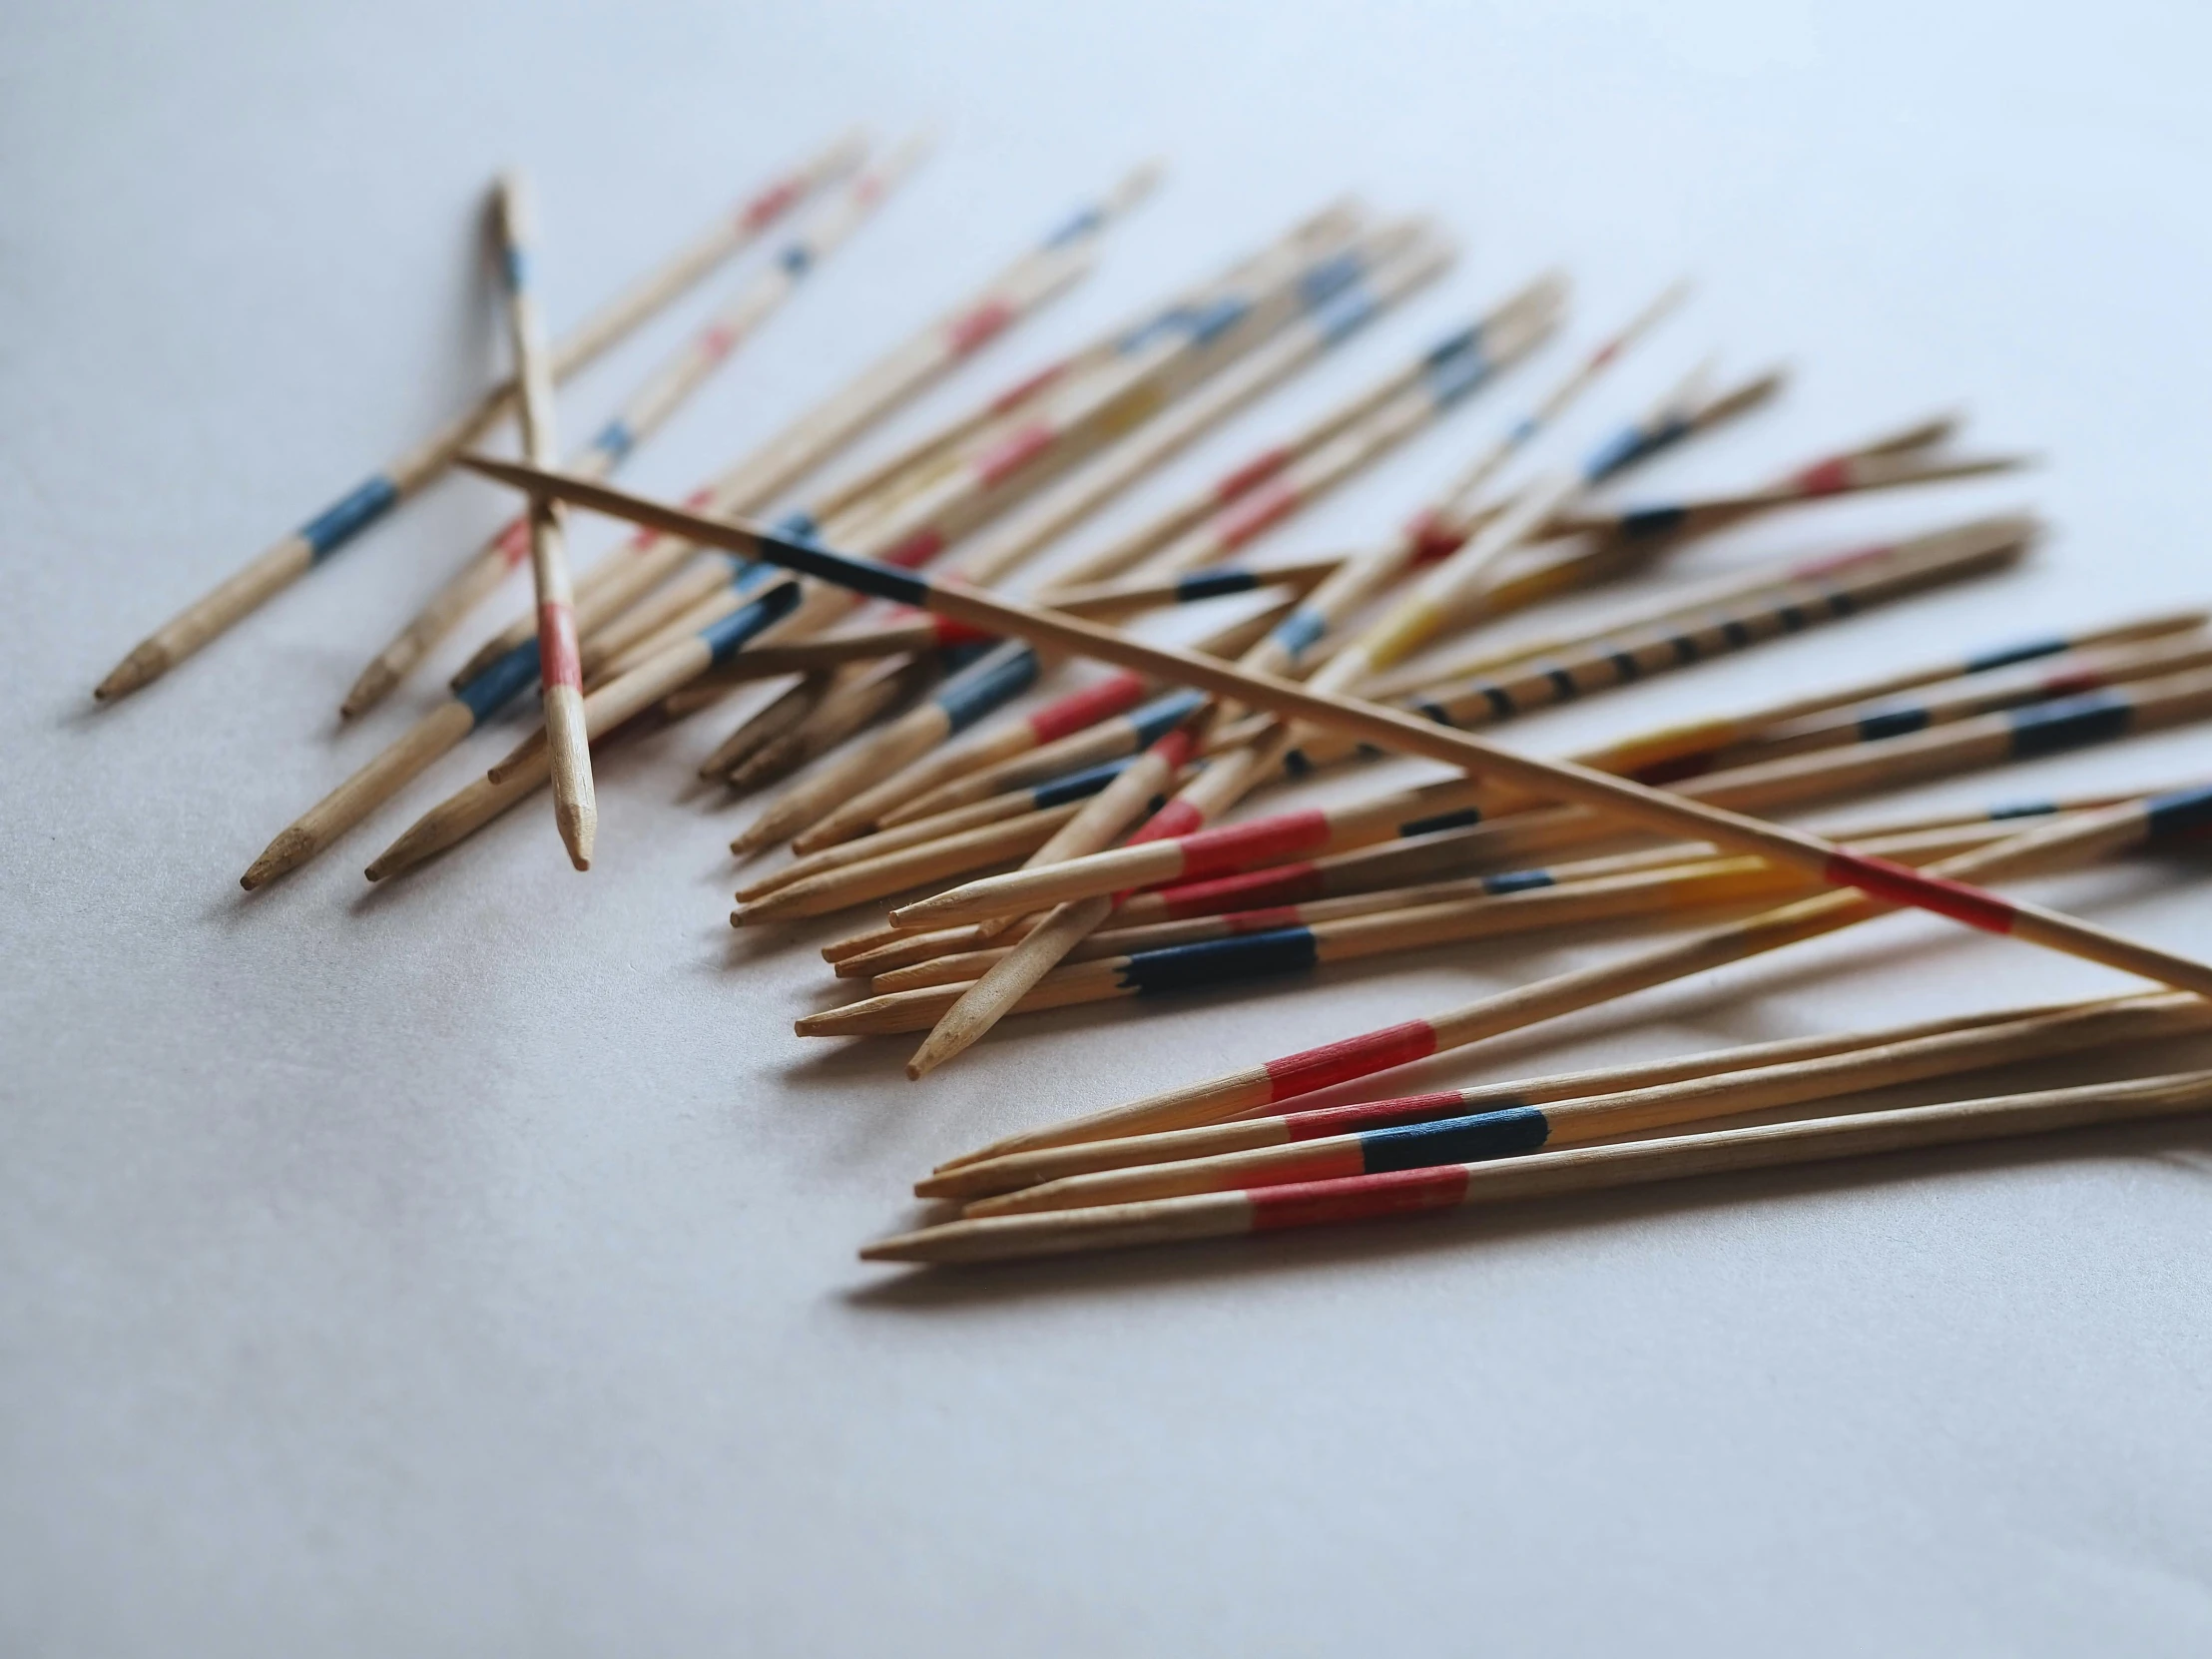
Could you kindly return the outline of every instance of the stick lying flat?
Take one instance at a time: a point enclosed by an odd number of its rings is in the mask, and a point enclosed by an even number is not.
[[[2194,1071],[2128,1082],[2014,1095],[1537,1155],[1495,1163],[1462,1164],[1062,1212],[966,1220],[887,1239],[861,1250],[862,1260],[941,1265],[967,1264],[1344,1223],[1727,1173],[2028,1135],[2197,1112],[2212,1104],[2212,1071]]]
[[[2134,943],[2060,914],[1853,852],[1809,833],[1701,805],[1580,767],[1538,760],[1413,717],[1347,698],[1324,698],[1297,684],[1243,672],[1203,656],[1130,639],[1119,632],[1009,600],[937,585],[907,571],[830,552],[761,530],[708,520],[613,488],[484,457],[470,457],[472,468],[520,487],[756,557],[862,593],[931,611],[986,630],[1153,674],[1404,753],[1444,761],[1557,799],[1578,802],[1670,832],[1699,837],[1808,871],[1827,883],[1858,888],[1889,902],[1910,905],[2199,992],[2212,994],[2212,967]],[[2010,521],[2022,538],[2034,533],[2033,520]]]
[[[127,695],[166,673],[321,562],[443,472],[463,449],[483,435],[510,407],[517,389],[511,378],[487,390],[472,407],[380,470],[250,562],[136,646],[97,686],[94,698],[107,701]],[[863,145],[853,134],[837,141],[801,169],[779,180],[734,214],[719,214],[711,227],[565,336],[555,350],[556,374],[563,377],[585,366],[758,236],[814,188],[857,164]]]
[[[564,518],[554,503],[541,498],[534,502],[529,516],[533,575],[539,618],[539,657],[557,827],[575,868],[589,869],[598,817],[582,702],[581,668],[566,550]],[[555,454],[553,379],[532,283],[535,227],[530,195],[521,174],[510,174],[501,180],[500,201],[507,319],[515,364],[524,452],[537,464],[547,464]]]

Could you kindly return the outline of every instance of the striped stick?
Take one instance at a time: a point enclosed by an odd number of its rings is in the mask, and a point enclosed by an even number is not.
[[[545,784],[549,777],[549,751],[539,746],[512,773],[495,782],[487,778],[473,782],[423,816],[372,861],[364,872],[372,882],[400,872],[460,841]],[[788,616],[801,603],[798,585],[780,580],[687,643],[682,653],[708,662],[742,648],[745,642]],[[582,711],[586,739],[597,739],[653,705],[659,694],[633,676],[618,687],[601,688],[582,700]]]
[[[914,1081],[977,1042],[1005,1014],[1028,1003],[1033,994],[1055,994],[1040,988],[1070,951],[1111,916],[1117,901],[1101,894],[1057,903],[1018,943],[943,1011],[931,1032],[906,1063],[907,1076]],[[1191,833],[1226,811],[1273,767],[1287,739],[1224,755],[1155,815],[1130,840],[1131,847]],[[1256,665],[1294,666],[1327,630],[1333,616],[1310,601],[1299,608],[1306,625],[1293,636],[1288,619],[1244,654],[1238,665],[1250,673]],[[1025,870],[1101,850],[1122,825],[1099,820],[1074,826],[1028,861]],[[1670,439],[1637,436],[1644,441],[1616,446],[1614,465],[1624,465]],[[1374,575],[1390,569],[1387,558],[1354,562]],[[1451,363],[1464,348],[1454,345],[1448,354],[1430,353],[1426,364]],[[1005,926],[1004,919],[982,918],[977,929],[986,937]],[[1347,604],[1356,596],[1341,588],[1334,602]],[[1690,421],[1676,420],[1678,432],[1692,430]],[[1172,547],[1162,560],[1172,564],[1178,553]],[[1250,515],[1244,522],[1257,523],[1262,515]]]
[[[1525,866],[1494,868],[1498,861],[1480,838],[1486,825],[1435,831],[1316,859],[1296,861],[1201,881],[1169,885],[1124,898],[1119,925],[1131,929],[1364,894],[1487,866],[1502,891],[1515,885],[1548,885],[1547,870]],[[1875,837],[2042,818],[2110,806],[2129,797],[2107,794],[2083,797],[2011,801],[1964,812],[1894,821],[1817,826],[1823,836],[1856,844]],[[1607,855],[1607,859],[1639,860],[1623,867],[1649,867],[1642,859],[1677,860],[1718,855],[1713,843],[1672,841],[1660,846]]]
[[[938,584],[894,567],[810,546],[751,527],[720,523],[597,484],[515,464],[475,457],[470,465],[517,486],[756,556],[874,597],[925,608],[991,633],[1149,673],[1327,729],[1340,728],[1380,746],[1438,760],[1557,799],[1592,806],[1667,832],[1712,838],[1732,851],[1746,851],[1820,873],[1823,881],[1860,888],[1975,926],[2134,971],[2139,969],[2187,989],[2212,988],[2212,971],[2037,906],[2013,903],[1854,852],[1800,830],[1761,822],[1579,767],[1527,757],[1475,737],[1352,699],[1321,697],[1286,680],[1250,675],[1199,655],[1132,639],[1116,630],[995,596]]]
[[[1071,284],[1095,260],[1094,240],[1113,220],[1118,196],[1085,211],[948,314],[932,322],[690,498],[705,512],[751,511],[807,473],[880,418]],[[526,618],[481,650],[454,683],[451,696],[275,837],[241,880],[251,890],[299,866],[350,829],[527,688],[538,676],[534,620]],[[620,559],[586,570],[577,618],[583,640],[692,557],[694,548],[682,539],[645,532],[629,540]]]
[[[534,500],[528,512],[530,555],[539,621],[539,659],[556,824],[574,868],[588,871],[598,819],[582,704],[581,671],[565,545],[565,515],[555,502]],[[523,452],[534,465],[552,465],[557,452],[551,364],[534,293],[535,212],[528,186],[521,173],[508,173],[500,180],[499,197],[506,316],[519,389],[518,410]]]
[[[1991,1010],[1865,1031],[1833,1032],[1370,1102],[1243,1118],[1215,1125],[1068,1145],[942,1168],[914,1185],[916,1197],[965,1203],[1085,1175],[1276,1148],[1366,1130],[1614,1098],[1683,1084],[1725,1086],[1732,1077],[1758,1070],[1781,1076],[1801,1063],[1914,1049],[1923,1042],[1938,1045],[1998,1029],[2024,1034],[2068,1029],[2088,1047],[2109,1040],[2144,1008],[2176,992]]]
[[[369,477],[140,642],[95,688],[95,700],[107,702],[127,695],[166,673],[324,560],[443,472],[509,410],[518,391],[511,378],[486,391],[471,408]],[[865,147],[857,135],[846,135],[728,214],[596,311],[552,349],[552,371],[560,379],[579,371],[758,237],[808,194],[856,166]]]
[[[1665,918],[1806,892],[1812,882],[1755,858],[1737,856],[1588,879],[1548,890],[1485,892],[1478,878],[1470,894],[1319,920],[1283,924],[1200,942],[1156,946],[1053,969],[1034,980],[1003,1012],[1029,1012],[1129,998],[1150,998],[1308,974],[1327,964],[1595,922]],[[938,981],[931,962],[897,976],[925,983],[880,987],[864,1000],[805,1016],[795,1027],[801,1036],[865,1036],[924,1030],[939,1022],[977,980]],[[1975,847],[1998,837],[1986,830],[1941,831],[1909,850],[1932,856],[1962,842]],[[1363,900],[1338,901],[1347,909],[1362,909]]]
[[[1351,1108],[1336,1127],[1296,1144],[1068,1178],[969,1205],[969,1215],[1032,1213],[1198,1193],[1236,1190],[1506,1158],[1816,1102],[1977,1069],[2160,1040],[2200,1032],[2212,1018],[2212,1004],[2184,994],[2168,993],[1896,1045],[1542,1107],[1505,1108],[1464,1115],[1414,1118]]]
[[[642,442],[650,438],[800,286],[807,274],[844,243],[921,160],[927,145],[911,139],[882,161],[864,169],[803,225],[764,271],[742,285],[697,331],[646,376],[584,447],[565,464],[583,476],[609,477]],[[365,666],[340,705],[341,718],[351,719],[378,704],[449,631],[529,556],[529,526],[520,516],[498,531],[448,579],[400,633]]]
[[[1394,1067],[1856,924],[1896,908],[1895,903],[1857,891],[1834,891],[1803,899],[1605,964],[1551,976],[1425,1019],[1408,1021],[997,1142],[971,1156],[980,1159],[1040,1147],[1214,1122]],[[1961,881],[1974,875],[1993,878],[2078,865],[2130,845],[2202,832],[2212,793],[2200,787],[2177,795],[2127,803],[2070,821],[2038,828],[1915,872],[1922,879]],[[1977,896],[1976,903],[2000,907],[2011,902],[1992,893]]]
[[[1343,1223],[1704,1176],[2030,1135],[2198,1112],[2212,1104],[2212,1070],[2146,1079],[1673,1137],[1638,1143],[1539,1154],[1498,1163],[1465,1164],[1036,1215],[976,1218],[887,1239],[860,1251],[863,1260],[940,1264],[966,1264]]]
[[[1549,866],[1455,877],[1292,903],[1204,914],[1140,925],[1119,925],[1094,933],[1067,954],[1070,961],[1114,959],[1227,941],[1413,909],[1527,895],[1530,902],[1514,905],[1488,904],[1465,911],[1468,930],[1454,939],[1494,936],[1596,919],[1664,912],[1712,902],[1809,888],[1804,877],[1752,860],[1717,857],[1710,848],[1677,843]],[[1861,837],[1865,848],[1915,863],[1986,843],[2014,831],[1986,821]],[[892,969],[870,969],[874,994],[971,981],[1005,954],[1004,950],[973,949],[939,954]],[[1132,983],[1124,987],[1133,994],[1153,994],[1180,986]],[[1225,953],[1223,983],[1236,982],[1235,953]],[[1339,958],[1322,950],[1308,966]],[[1326,944],[1330,935],[1316,933],[1310,943]],[[1283,961],[1280,971],[1296,971],[1298,964]]]
[[[901,908],[891,919],[907,927],[935,927],[992,916],[1020,914],[1048,903],[1209,877],[1323,851],[1338,851],[1370,841],[1476,823],[1520,803],[1477,779],[1462,778],[1413,790],[1395,790],[1359,806],[1282,814],[1023,872],[969,884]],[[1832,760],[1823,755],[1790,776],[1816,774]],[[1586,811],[1568,809],[1595,826],[1606,821]],[[1450,716],[1450,708],[1422,708],[1431,719]],[[1717,641],[1724,631],[1716,626],[1710,636]],[[1738,621],[1747,643],[1751,633]],[[1899,752],[1885,749],[1883,760]]]
[[[1140,174],[1101,200],[1086,206],[972,292],[889,350],[686,500],[697,511],[718,516],[756,512],[810,474],[871,427],[1074,285],[1095,267],[1104,233],[1144,194]],[[617,614],[680,568],[695,549],[682,539],[640,533],[583,573],[579,583],[584,631]],[[450,682],[458,687],[531,633],[529,619],[520,618],[483,645]]]
[[[1716,769],[1755,764],[1793,755],[1911,733],[2064,697],[2212,666],[2212,637],[2199,633],[2158,638],[2146,644],[2095,650],[2073,650],[2007,671],[1974,673],[1933,686],[1912,700],[1889,697],[1846,704],[1833,712],[1794,721],[1711,756]]]
[[[883,515],[868,518],[858,529],[857,546],[889,563],[909,567],[930,561],[958,536],[1014,501],[1072,459],[1146,418],[1174,394],[1186,379],[1246,350],[1303,311],[1323,303],[1367,271],[1379,254],[1395,252],[1400,238],[1388,231],[1319,255],[1290,241],[1239,267],[1236,279],[1204,305],[1135,341],[1109,370],[1087,377],[1047,408],[1043,407]],[[829,525],[824,534],[841,534],[841,526]]]

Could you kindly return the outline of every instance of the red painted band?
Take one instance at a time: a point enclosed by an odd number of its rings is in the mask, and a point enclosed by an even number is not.
[[[962,355],[972,352],[1000,332],[1013,318],[1015,313],[1011,303],[996,298],[985,301],[947,325],[947,339],[953,351]]]
[[[1287,447],[1280,446],[1262,452],[1218,480],[1213,490],[1216,501],[1225,503],[1236,499],[1278,472],[1294,458],[1294,451]]]
[[[1832,883],[1849,885],[1883,901],[1922,908],[1988,932],[2009,933],[2016,918],[2017,908],[1999,896],[1969,884],[1935,875],[1889,859],[1839,848],[1828,861],[1824,877]]]
[[[946,537],[932,526],[913,533],[879,558],[883,563],[910,569],[925,564],[946,546]]]
[[[1293,905],[1327,894],[1326,876],[1320,867],[1307,860],[1205,880],[1159,887],[1150,896],[1163,902],[1170,917],[1176,919],[1236,912],[1261,904]]]
[[[2091,670],[2080,669],[2049,674],[2041,679],[2038,689],[2050,696],[2067,696],[2100,689],[2107,684],[2106,676]]]
[[[1420,514],[1405,531],[1410,544],[1411,561],[1416,565],[1433,563],[1447,557],[1465,543],[1466,535],[1446,522],[1432,512]]]
[[[1061,378],[1068,371],[1069,363],[1064,360],[1040,369],[1002,392],[989,404],[988,411],[995,415],[1005,414],[1027,402],[1038,393]]]
[[[1451,1090],[1286,1114],[1281,1121],[1287,1138],[1296,1142],[1419,1122],[1464,1112],[1464,1096],[1460,1091]]]
[[[982,454],[973,464],[974,473],[985,488],[995,487],[1028,464],[1051,446],[1057,435],[1056,429],[1047,422],[1032,422],[1015,430]]]
[[[1180,770],[1191,758],[1196,748],[1196,735],[1185,726],[1166,734],[1151,746],[1148,753],[1164,762],[1171,773]]]
[[[1286,481],[1278,481],[1244,498],[1233,510],[1224,515],[1216,535],[1217,544],[1224,550],[1233,550],[1256,538],[1291,513],[1301,502],[1302,494]]]
[[[1271,1082],[1270,1102],[1293,1098],[1426,1057],[1435,1050],[1434,1029],[1423,1019],[1383,1028],[1265,1063]]]
[[[567,686],[581,689],[580,657],[571,606],[566,601],[546,601],[539,605],[539,642],[541,681],[545,687]]]
[[[1851,457],[1836,457],[1803,469],[1791,480],[1797,488],[1808,495],[1821,495],[1837,493],[1849,488],[1854,481],[1855,467]]]
[[[930,616],[934,641],[941,646],[966,644],[996,637],[985,630],[941,616]]]
[[[1178,798],[1167,802],[1143,825],[1130,835],[1126,844],[1139,844],[1158,840],[1179,838],[1203,828],[1203,815],[1187,801]]]
[[[717,324],[702,332],[699,341],[699,348],[703,354],[718,360],[726,356],[737,343],[739,336],[737,330],[727,324]]]
[[[500,558],[508,569],[517,568],[529,555],[531,547],[529,523],[526,516],[515,520],[503,528],[496,539],[496,545]],[[640,534],[650,539],[654,533],[643,530]]]
[[[1413,1170],[1310,1182],[1286,1186],[1246,1189],[1244,1194],[1252,1206],[1251,1231],[1259,1232],[1405,1215],[1460,1206],[1466,1193],[1467,1170],[1455,1164],[1436,1169]]]
[[[1118,673],[1064,697],[1030,715],[1028,722],[1033,737],[1040,745],[1071,735],[1128,711],[1143,700],[1149,684],[1144,678],[1130,673]]]
[[[1327,845],[1330,837],[1330,819],[1318,809],[1202,830],[1184,837],[1181,878],[1187,880],[1280,861],[1291,855]]]
[[[797,201],[804,187],[799,180],[788,180],[770,188],[754,199],[742,212],[740,220],[741,228],[748,231],[756,230],[774,220]]]

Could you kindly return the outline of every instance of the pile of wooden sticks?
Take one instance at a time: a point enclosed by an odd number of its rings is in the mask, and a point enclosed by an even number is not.
[[[870,1248],[869,1257],[942,1263],[1260,1230],[2191,1109],[2212,1100],[2212,1073],[1903,1111],[1853,1111],[1849,1098],[1881,1085],[2201,1031],[2212,967],[1977,885],[2194,837],[2212,823],[2212,786],[1786,825],[1773,817],[2212,715],[2212,636],[2199,609],[2136,617],[1985,646],[1553,759],[1495,746],[1479,730],[2009,570],[2038,538],[2032,516],[1942,517],[1917,536],[1675,584],[1591,628],[1500,646],[1493,624],[1551,601],[1658,573],[1696,540],[1835,498],[2001,473],[2021,458],[1954,453],[1954,419],[1920,419],[1717,495],[1623,504],[1616,488],[1641,465],[1763,406],[1781,374],[1716,387],[1701,367],[1576,458],[1536,466],[1560,422],[1681,303],[1677,284],[1571,357],[1400,529],[1351,553],[1254,563],[1247,548],[1545,350],[1569,328],[1566,278],[1537,275],[1201,487],[1069,556],[1094,514],[1446,271],[1453,251],[1437,226],[1336,203],[838,482],[815,482],[877,422],[1079,278],[1153,176],[1138,172],[676,507],[618,491],[604,479],[860,225],[920,157],[843,139],[789,173],[556,343],[534,309],[527,191],[509,177],[496,198],[514,377],[135,649],[97,693],[119,697],[170,668],[456,461],[526,491],[527,510],[461,565],[346,694],[349,718],[380,704],[511,570],[531,566],[537,606],[486,641],[408,730],[276,835],[242,877],[251,890],[309,860],[538,684],[544,723],[374,856],[368,878],[387,879],[452,846],[549,783],[559,834],[578,869],[595,849],[591,744],[742,700],[748,710],[700,770],[740,794],[780,785],[731,844],[742,860],[788,842],[793,856],[742,885],[732,923],[749,928],[894,901],[886,916],[824,947],[834,974],[870,993],[799,1021],[803,1036],[926,1033],[905,1067],[918,1080],[1018,1013],[1314,973],[1334,962],[1600,922],[1689,931],[1614,960],[1001,1142],[939,1168],[916,1189],[968,1215]],[[1488,1087],[1284,1113],[1285,1102],[1869,919],[1902,905],[2121,968],[2170,989]],[[812,217],[563,468],[555,466],[554,385],[809,201]],[[1389,756],[1441,763],[1433,781],[1369,790],[1325,809],[1242,804]],[[563,514],[579,507],[631,520],[637,534],[571,582]],[[1621,1143],[1623,1137],[1811,1103],[1830,1116]],[[511,408],[523,441],[520,463],[469,452]],[[1142,630],[1158,618],[1196,644],[1172,647]]]

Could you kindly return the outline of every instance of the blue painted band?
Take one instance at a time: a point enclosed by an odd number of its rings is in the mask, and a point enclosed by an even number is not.
[[[957,733],[1034,685],[1039,669],[1037,654],[1031,647],[1014,641],[998,645],[942,685],[931,700],[946,718],[951,732]]]
[[[1647,427],[1632,425],[1624,428],[1596,446],[1585,458],[1581,469],[1584,482],[1593,484],[1603,481],[1676,441],[1690,430],[1689,421],[1675,415]]]
[[[1424,353],[1421,360],[1424,369],[1438,368],[1452,358],[1477,349],[1482,336],[1481,324],[1477,323],[1465,326],[1440,339]]]
[[[2099,691],[2014,711],[2007,717],[2010,729],[2009,756],[2014,759],[2037,758],[2112,739],[2127,732],[2134,710],[2129,699],[2111,692]]]
[[[1324,345],[1335,345],[1361,327],[1375,315],[1379,307],[1375,297],[1362,282],[1357,279],[1314,309],[1311,322]]]
[[[1319,960],[1317,943],[1309,928],[1295,927],[1138,952],[1130,955],[1117,971],[1118,986],[1141,995],[1163,994],[1312,970]]]
[[[1187,324],[1191,345],[1202,347],[1210,344],[1243,321],[1250,312],[1250,300],[1240,296],[1223,296],[1191,313]]]
[[[394,506],[400,497],[397,486],[389,477],[380,474],[370,477],[299,528],[296,533],[310,548],[312,562],[320,562]]]
[[[775,521],[773,528],[777,534],[800,541],[814,541],[819,539],[820,525],[812,515],[803,509],[794,509]]]
[[[1326,616],[1302,606],[1290,614],[1272,631],[1271,639],[1295,660],[1299,658],[1327,633],[1329,624]]]
[[[1300,778],[1310,775],[1315,769],[1312,759],[1300,748],[1293,748],[1284,755],[1282,766],[1286,776]]]
[[[1191,603],[1210,598],[1245,593],[1264,585],[1265,578],[1253,571],[1232,569],[1195,572],[1180,579],[1175,588],[1175,603]]]
[[[1209,700],[1206,694],[1188,690],[1179,690],[1156,699],[1132,711],[1128,717],[1138,747],[1147,747],[1179,726]]]
[[[1483,889],[1487,894],[1498,895],[1550,887],[1555,884],[1555,877],[1545,869],[1524,869],[1496,873],[1482,878]]]
[[[1623,649],[1612,653],[1608,659],[1615,672],[1619,684],[1630,684],[1640,678],[1643,672],[1642,664],[1632,651]]]
[[[1678,505],[1631,509],[1619,517],[1616,533],[1625,539],[1648,539],[1667,534],[1678,528],[1687,516],[1687,509]]]
[[[2068,640],[2057,636],[2047,636],[1987,650],[1967,657],[1961,662],[1960,669],[1963,674],[1975,674],[2063,653],[2072,647]]]
[[[1297,284],[1299,300],[1303,308],[1311,310],[1319,307],[1363,276],[1365,260],[1357,251],[1349,250],[1317,263],[1300,276]]]
[[[1033,809],[1040,810],[1063,805],[1098,794],[1133,763],[1136,757],[1129,756],[1067,774],[1033,787],[1030,794]]]
[[[710,648],[710,665],[721,666],[740,651],[744,645],[792,612],[800,602],[801,592],[798,583],[786,581],[779,584],[730,614],[700,630],[697,637]]]
[[[512,293],[520,293],[528,286],[529,259],[525,250],[519,247],[504,248],[500,269],[507,290]]]
[[[1463,828],[1482,823],[1483,815],[1478,808],[1469,807],[1403,823],[1396,828],[1399,836],[1412,836],[1443,830]]]
[[[1103,222],[1103,210],[1095,205],[1077,211],[1044,238],[1040,246],[1047,249],[1060,248],[1095,231]]]
[[[539,644],[534,636],[511,648],[453,691],[453,697],[470,711],[474,726],[479,726],[494,713],[539,679]]]
[[[2146,806],[2146,824],[2149,836],[2153,839],[2199,834],[2212,829],[2212,786],[2202,786],[2155,797]]]
[[[1988,810],[1984,817],[1991,822],[2000,822],[2023,818],[2055,815],[2061,810],[2058,804],[2052,801],[2028,801],[2002,805]]]
[[[1364,1171],[1373,1174],[1507,1157],[1541,1148],[1548,1139],[1549,1121],[1540,1109],[1522,1106],[1436,1122],[1368,1131],[1359,1136]]]
[[[1453,712],[1448,706],[1434,700],[1418,700],[1412,706],[1412,711],[1436,724],[1456,728],[1458,724]]]
[[[1685,666],[1697,662],[1702,654],[1701,648],[1693,636],[1686,634],[1677,634],[1670,637],[1667,642],[1673,650],[1678,665]]]
[[[1745,649],[1754,643],[1748,624],[1742,619],[1732,618],[1723,621],[1720,628],[1724,641],[1733,649]]]
[[[1470,393],[1490,376],[1495,364],[1476,346],[1471,347],[1441,359],[1423,364],[1422,377],[1430,397],[1439,408],[1449,406]]]
[[[784,248],[777,257],[776,264],[794,278],[805,276],[815,262],[814,252],[806,244],[794,243]]]
[[[880,562],[841,554],[783,534],[765,533],[757,536],[761,557],[785,569],[820,579],[845,590],[918,608],[925,608],[932,593],[928,581],[917,575]]]
[[[636,436],[625,421],[618,417],[608,421],[591,440],[589,447],[605,455],[612,461],[619,461],[627,456],[636,443]]]
[[[1910,706],[1880,712],[1864,717],[1856,724],[1859,741],[1872,742],[1925,730],[1931,723],[1930,712],[1923,706]]]
[[[1580,688],[1569,668],[1561,666],[1546,670],[1544,676],[1552,689],[1555,701],[1564,703],[1575,700],[1580,694]]]
[[[1533,439],[1540,429],[1540,422],[1534,415],[1523,417],[1509,427],[1505,435],[1505,441],[1508,445],[1517,446],[1522,445]]]

